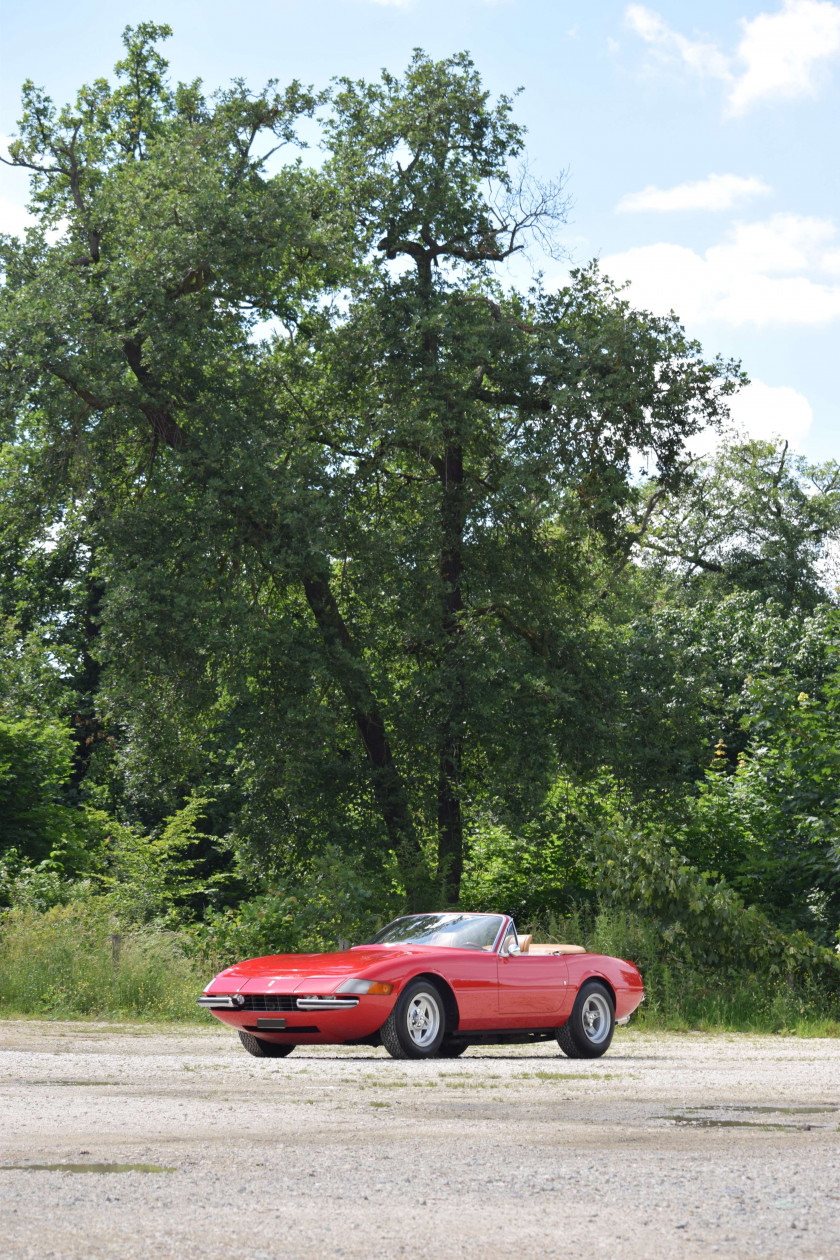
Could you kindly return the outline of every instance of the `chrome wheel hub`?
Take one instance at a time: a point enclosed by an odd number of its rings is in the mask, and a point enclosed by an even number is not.
[[[407,1012],[407,1029],[413,1043],[420,1047],[426,1047],[435,1041],[440,1027],[441,1016],[438,1004],[434,997],[430,994],[421,992],[415,995],[410,1001]]]
[[[582,1011],[582,1023],[584,1032],[588,1040],[593,1044],[601,1044],[609,1034],[611,1025],[611,1016],[609,1004],[606,997],[599,993],[592,993],[585,1000]]]

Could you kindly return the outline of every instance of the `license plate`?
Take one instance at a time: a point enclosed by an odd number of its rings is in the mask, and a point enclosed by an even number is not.
[[[257,1018],[257,1029],[268,1031],[284,1031],[286,1028],[286,1019],[273,1019]]]

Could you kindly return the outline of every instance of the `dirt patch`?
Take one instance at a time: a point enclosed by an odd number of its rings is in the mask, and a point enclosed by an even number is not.
[[[620,1029],[608,1055],[593,1063],[565,1060],[553,1046],[471,1049],[459,1061],[395,1062],[379,1050],[306,1048],[283,1060],[252,1060],[227,1030],[7,1020],[0,1025],[0,1184],[3,1259],[60,1260],[270,1260],[417,1255],[535,1260],[562,1255],[645,1257],[835,1257],[840,1236],[840,1042],[763,1037],[645,1034]]]

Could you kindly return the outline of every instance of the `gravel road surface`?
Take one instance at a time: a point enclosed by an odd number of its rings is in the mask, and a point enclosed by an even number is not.
[[[379,1049],[299,1049],[287,1060],[254,1060],[225,1029],[6,1020],[0,1031],[0,1258],[35,1260],[293,1260],[314,1257],[472,1257],[534,1260],[558,1257],[814,1257],[840,1257],[840,1042],[766,1037],[654,1034],[619,1029],[609,1054],[597,1062],[566,1061],[553,1046],[471,1049],[459,1061],[395,1062]],[[123,1165],[151,1166],[162,1171],[124,1170]]]

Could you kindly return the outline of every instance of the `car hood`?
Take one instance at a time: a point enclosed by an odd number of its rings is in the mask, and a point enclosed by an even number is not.
[[[408,956],[422,951],[423,947],[380,947],[359,947],[337,953],[276,955],[257,958],[239,963],[221,972],[207,988],[207,992],[247,992],[294,993],[300,991],[324,993],[333,992],[343,980],[350,977],[381,978],[393,973],[396,965]]]

